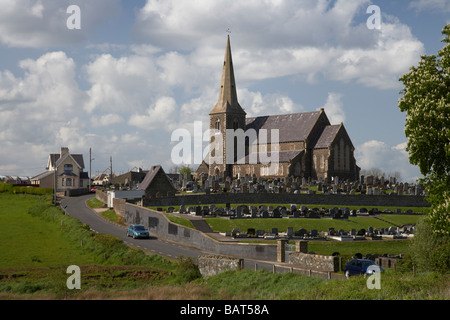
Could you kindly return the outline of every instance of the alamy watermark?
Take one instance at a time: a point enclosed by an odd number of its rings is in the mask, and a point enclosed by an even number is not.
[[[71,15],[67,18],[66,25],[69,30],[75,30],[73,29],[80,30],[81,28],[81,10],[79,6],[77,5],[71,5],[66,9],[67,14]]]
[[[77,289],[81,289],[81,272],[80,267],[75,265],[72,265],[68,267],[66,273],[72,275],[68,277],[68,278],[66,282],[67,288],[70,290]]]
[[[379,266],[377,265],[370,265],[367,269],[367,273],[370,274],[370,275],[367,280],[366,284],[368,289],[372,290],[375,289],[381,289],[381,270]]]
[[[372,30],[375,29],[380,30],[381,28],[381,10],[379,6],[375,5],[371,5],[367,8],[366,13],[368,14],[372,14],[368,19],[366,23],[368,29]]]
[[[180,128],[173,131],[171,137],[171,142],[179,142],[172,148],[171,157],[172,162],[177,165],[184,164],[200,164],[204,161],[209,165],[215,164],[219,165],[228,164],[259,164],[268,165],[270,174],[277,174],[279,166],[279,129],[274,129],[270,130],[270,143],[268,140],[268,130],[264,129],[257,130],[253,129],[225,129],[225,137],[219,129],[211,129],[203,130],[201,121],[194,121],[194,135],[192,136],[190,131],[186,129]]]

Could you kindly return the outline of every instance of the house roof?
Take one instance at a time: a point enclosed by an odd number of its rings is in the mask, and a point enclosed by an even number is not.
[[[66,153],[62,156],[62,158],[60,154],[50,154],[49,159],[50,163],[52,167],[58,167],[64,159],[68,157],[69,156],[73,159],[80,168],[84,169],[84,162],[83,155],[81,154],[74,154]]]
[[[279,143],[288,142],[305,141],[308,137],[309,134],[319,118],[322,111],[316,111],[314,112],[310,112],[289,114],[255,117],[246,119],[246,126],[245,130],[254,129],[258,132],[262,129],[267,129],[267,142],[271,143],[271,129],[279,129]]]
[[[42,179],[46,177],[54,174],[54,171],[48,171],[44,172],[40,174],[36,175],[36,176],[31,178],[32,181],[37,181]]]

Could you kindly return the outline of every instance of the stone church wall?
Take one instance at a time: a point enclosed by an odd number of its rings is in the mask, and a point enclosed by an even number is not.
[[[230,203],[231,204],[241,203],[256,204],[260,203],[301,204],[308,204],[346,206],[356,206],[367,207],[386,206],[391,207],[393,211],[396,208],[412,206],[413,207],[428,207],[429,205],[425,200],[423,196],[414,196],[410,195],[406,196],[392,195],[347,195],[331,194],[327,195],[321,194],[301,194],[279,193],[221,193],[223,194],[197,195],[184,195],[167,198],[162,198],[150,199],[143,204],[146,206],[171,206],[175,205],[222,204]]]

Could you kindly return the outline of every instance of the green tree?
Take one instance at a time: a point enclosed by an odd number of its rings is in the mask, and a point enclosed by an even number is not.
[[[450,188],[450,98],[450,24],[443,28],[442,33],[444,37],[442,41],[447,44],[436,55],[423,55],[417,67],[411,67],[409,72],[402,76],[400,80],[404,85],[404,89],[399,93],[403,95],[399,101],[399,107],[402,112],[406,112],[405,134],[408,138],[407,150],[409,154],[409,160],[413,165],[417,165],[424,176],[422,180],[429,194],[427,198],[432,207],[428,220],[436,234],[450,236],[450,212],[449,208]]]

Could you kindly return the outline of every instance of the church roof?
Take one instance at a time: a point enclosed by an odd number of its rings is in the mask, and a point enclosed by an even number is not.
[[[220,91],[219,93],[218,102],[210,113],[210,115],[215,114],[226,113],[236,113],[245,114],[245,112],[239,104],[237,96],[236,84],[234,74],[234,70],[232,58],[230,41],[230,37],[228,36],[223,68]]]
[[[279,129],[279,143],[299,141],[305,141],[318,119],[322,111],[316,111],[314,112],[309,112],[279,115],[255,117],[246,119],[246,126],[245,130],[254,129],[258,132],[262,129],[267,129],[267,140],[269,144],[271,140],[270,129]]]
[[[317,149],[323,148],[327,148],[330,146],[339,130],[341,126],[342,125],[330,125],[325,127],[317,142],[316,143],[314,148]]]

